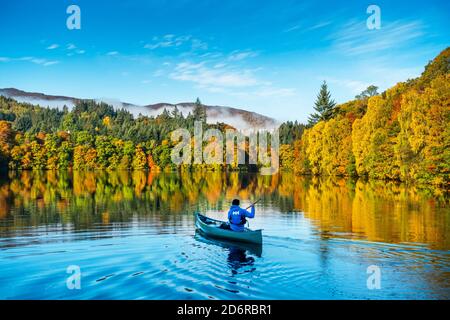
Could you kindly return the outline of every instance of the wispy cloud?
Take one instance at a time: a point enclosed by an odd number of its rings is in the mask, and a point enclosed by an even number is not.
[[[232,52],[231,52],[229,56],[228,55],[228,60],[233,61],[238,61],[253,57],[256,57],[258,54],[259,53],[249,50],[242,51],[236,50]]]
[[[255,78],[250,70],[243,70],[239,72],[228,70],[221,68],[212,68],[208,67],[203,63],[196,63],[185,62],[177,64],[177,65],[172,73],[169,74],[170,78],[176,80],[193,82],[202,87],[212,87],[216,88],[223,87],[245,87],[258,85],[259,81]]]
[[[294,25],[282,31],[285,32],[291,32],[297,30],[301,28],[301,24],[298,24]]]
[[[219,52],[207,52],[202,54],[201,53],[200,58],[204,58],[215,59],[219,58],[223,56],[223,53]]]
[[[49,66],[59,63],[59,61],[53,60],[48,60],[43,58],[27,57],[23,57],[18,59],[21,61],[28,61],[38,65]]]
[[[419,21],[404,21],[384,22],[379,30],[369,30],[364,22],[351,21],[328,38],[332,41],[334,49],[346,55],[357,55],[377,52],[388,49],[393,49],[398,48],[412,42],[425,34],[424,29],[424,25]]]
[[[182,45],[191,40],[192,36],[190,35],[182,36],[178,36],[178,37],[172,34],[167,34],[165,35],[160,37],[156,36],[152,38],[152,43],[148,43],[144,45],[144,48],[148,49],[153,50],[160,48],[177,47]]]
[[[192,82],[198,88],[213,93],[218,93],[241,97],[286,97],[295,95],[296,91],[291,88],[279,88],[275,87],[269,82],[258,78],[255,74],[259,69],[238,69],[225,63],[213,63],[210,61],[203,61],[198,63],[188,62],[178,63],[173,70],[169,73],[169,77],[173,80]],[[163,75],[163,71],[159,70],[158,75]]]
[[[320,29],[325,27],[331,24],[333,22],[331,21],[324,21],[320,22],[307,28],[306,30],[309,31]]]
[[[205,42],[198,39],[192,39],[191,44],[192,51],[193,50],[207,50],[208,48],[208,44]]]
[[[208,50],[208,44],[200,39],[195,38],[191,35],[185,35],[177,36],[173,34],[167,34],[163,36],[156,36],[152,38],[152,42],[144,45],[144,48],[152,50],[163,48],[167,48],[174,47],[174,48],[184,46],[189,46],[191,51]]]
[[[53,44],[49,46],[45,49],[49,50],[52,50],[57,48],[60,46],[57,44]]]
[[[287,33],[295,31],[298,33],[303,33],[316,30],[321,29],[332,24],[333,21],[329,20],[325,20],[327,21],[321,21],[317,23],[312,25],[308,25],[301,23],[299,23],[288,28],[282,31],[285,33]]]
[[[38,58],[30,56],[26,56],[26,57],[13,58],[7,57],[0,57],[0,62],[17,62],[25,61],[39,65],[45,66],[49,66],[54,65],[59,63],[59,61],[55,60],[50,60],[42,58]]]
[[[117,55],[120,53],[117,51],[109,51],[111,52],[107,52],[106,55],[112,56]]]
[[[84,54],[86,51],[83,49],[79,48],[75,45],[76,44],[70,43],[66,45],[66,50],[70,52],[67,53],[67,56],[72,56],[76,54]]]
[[[316,78],[319,80],[324,80],[328,83],[330,84],[334,84],[340,87],[346,88],[346,89],[350,90],[351,93],[355,95],[360,93],[373,83],[368,83],[363,81],[348,79],[344,79],[326,76],[321,76]]]

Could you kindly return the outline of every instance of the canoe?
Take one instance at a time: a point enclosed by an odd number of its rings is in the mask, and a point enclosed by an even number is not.
[[[213,219],[205,216],[199,213],[195,213],[196,224],[197,228],[201,230],[205,235],[212,237],[230,240],[231,241],[243,242],[247,243],[262,244],[262,230],[253,230],[246,228],[242,232],[238,232],[227,229],[221,228],[221,225],[225,224],[226,226],[227,223],[223,221]]]
[[[263,246],[260,242],[259,244],[246,242],[234,241],[222,238],[208,236],[201,230],[197,228],[195,232],[194,239],[200,242],[210,245],[219,246],[219,247],[227,249],[230,253],[235,252],[238,250],[244,251],[249,254],[258,257],[262,257],[262,248]]]

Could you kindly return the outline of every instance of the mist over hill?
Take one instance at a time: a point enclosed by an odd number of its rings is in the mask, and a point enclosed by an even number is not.
[[[176,104],[168,103],[160,103],[144,105],[137,105],[120,101],[121,100],[106,98],[84,99],[74,97],[53,95],[36,92],[29,92],[13,88],[0,89],[0,95],[22,102],[48,107],[62,109],[65,105],[71,110],[76,103],[83,100],[93,100],[106,103],[117,109],[126,109],[136,117],[140,114],[147,116],[157,116],[165,110],[172,111],[175,107],[186,116],[193,111],[195,103],[191,102],[185,102]],[[248,129],[272,129],[278,126],[279,123],[274,119],[257,113],[248,111],[238,108],[223,106],[217,106],[203,105],[206,110],[208,118],[208,122],[213,124],[219,122],[225,123],[239,130]]]

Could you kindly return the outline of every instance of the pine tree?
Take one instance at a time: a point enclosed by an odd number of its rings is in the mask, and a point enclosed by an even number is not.
[[[206,123],[207,118],[206,109],[202,104],[199,98],[197,98],[193,111],[193,115],[195,120],[198,121],[202,121],[200,122]]]
[[[329,120],[333,115],[333,110],[336,105],[335,100],[331,99],[331,95],[328,89],[326,82],[324,81],[322,85],[319,93],[316,100],[314,109],[316,113],[311,114],[308,120],[308,125],[312,126],[318,122],[324,120]]]

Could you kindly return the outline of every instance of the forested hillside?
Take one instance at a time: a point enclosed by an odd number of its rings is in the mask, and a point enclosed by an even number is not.
[[[140,116],[135,119],[128,110],[116,110],[110,105],[89,100],[79,101],[71,112],[66,108],[61,110],[36,106],[0,96],[0,160],[2,168],[19,169],[155,169],[169,169],[174,167],[171,161],[171,149],[173,145],[170,139],[170,133],[177,128],[185,128],[192,131],[196,120],[203,121],[205,128],[214,127],[220,129],[228,128],[226,124],[207,125],[205,109],[199,101],[192,114],[184,115],[176,108],[171,112],[165,111],[157,117]]]
[[[389,180],[414,181],[448,187],[450,166],[450,48],[448,48],[426,66],[425,70],[419,78],[400,83],[380,94],[376,93],[376,87],[370,88],[347,103],[337,105],[330,99],[325,83],[321,90],[321,100],[327,107],[316,107],[320,112],[312,115],[310,125],[304,125],[297,122],[286,122],[280,126],[280,163],[282,168],[301,174],[355,176]],[[21,169],[175,169],[170,156],[173,143],[170,139],[170,133],[177,128],[193,129],[195,120],[203,121],[206,128],[230,128],[224,123],[206,125],[206,110],[198,100],[192,114],[184,115],[176,108],[172,112],[165,111],[157,117],[140,116],[136,118],[126,110],[115,110],[112,106],[88,100],[79,101],[71,111],[66,108],[61,110],[36,106],[0,96],[0,168]],[[247,165],[239,168],[248,169]]]
[[[370,178],[406,181],[415,181],[449,187],[450,157],[450,48],[448,48],[426,66],[425,70],[419,78],[400,83],[382,93],[373,96],[361,95],[354,100],[334,107],[331,118],[318,122],[304,132],[301,138],[296,140],[292,144],[282,146],[280,154],[282,166],[301,174],[356,176],[366,176]]]

